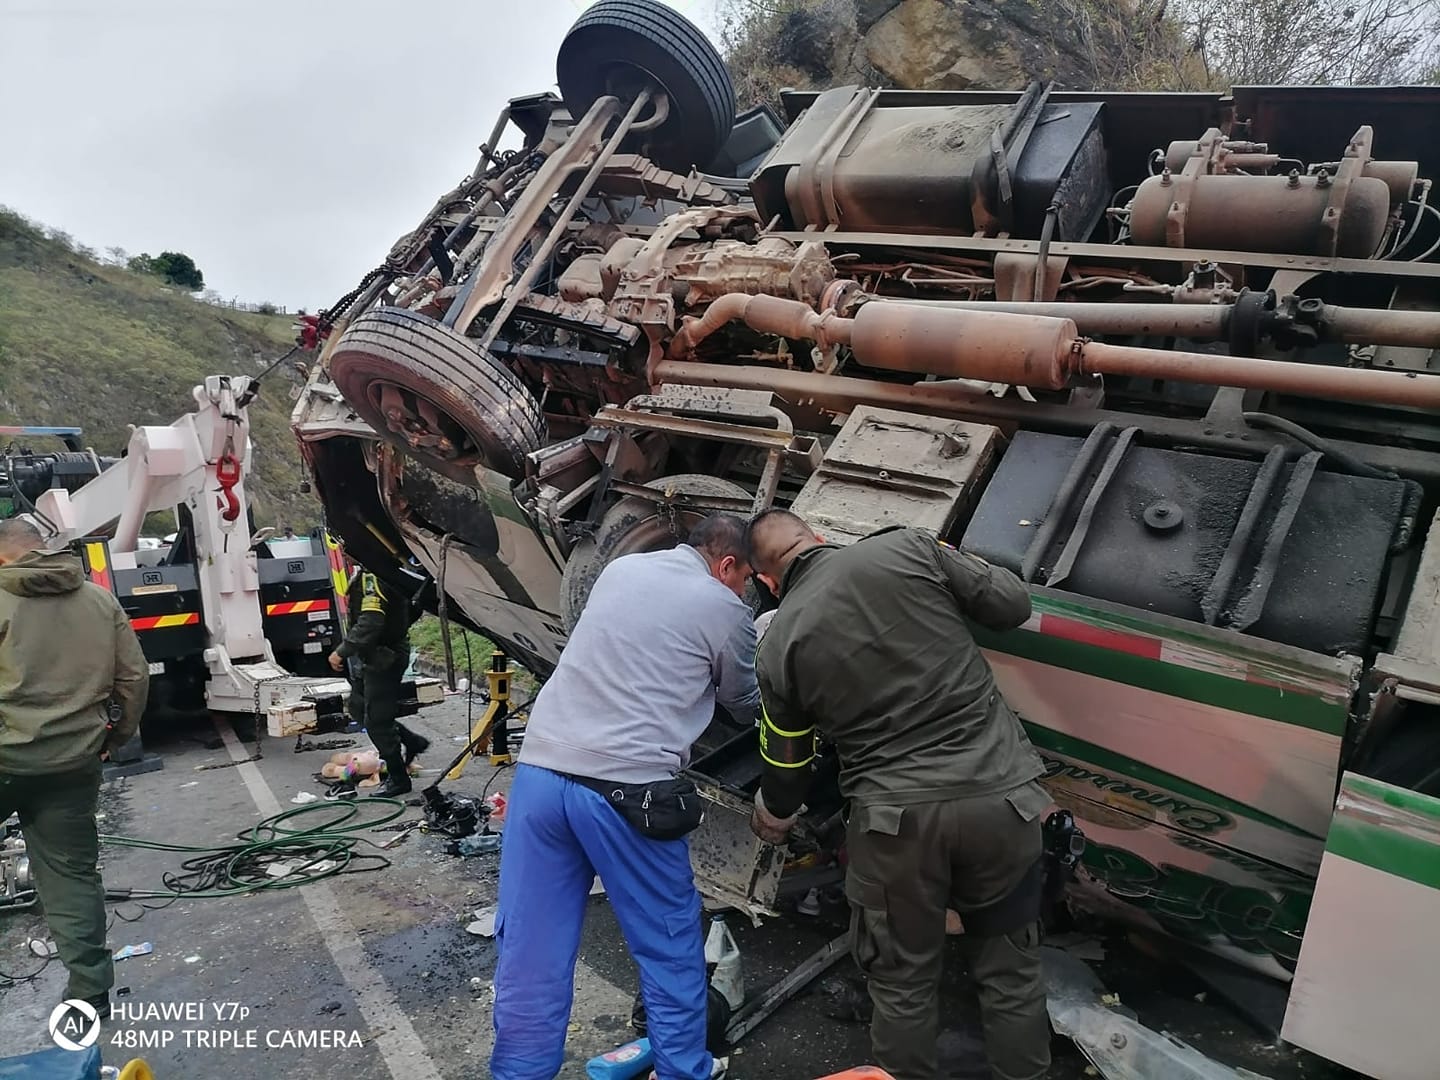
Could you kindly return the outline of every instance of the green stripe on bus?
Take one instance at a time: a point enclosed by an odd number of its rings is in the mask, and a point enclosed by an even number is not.
[[[1338,736],[1345,732],[1348,716],[1346,707],[1316,697],[1178,665],[1119,652],[1102,647],[1023,630],[996,633],[977,626],[972,631],[983,648],[1184,699],[1302,727]]]
[[[1356,774],[1347,774],[1342,781],[1342,791],[1366,797],[1390,806],[1440,823],[1440,797],[1426,795],[1416,791],[1399,787]]]
[[[1342,857],[1390,875],[1400,877],[1430,888],[1440,890],[1440,844],[1408,833],[1387,829],[1343,815],[1337,815],[1332,822],[1326,847],[1327,853]]]
[[[1035,746],[1174,794],[1190,801],[1208,806],[1295,835],[1319,840],[1323,837],[1234,799],[1090,742],[1022,720],[1024,728]]]

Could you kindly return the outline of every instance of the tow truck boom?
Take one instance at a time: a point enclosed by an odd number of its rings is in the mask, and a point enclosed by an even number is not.
[[[212,376],[191,391],[198,407],[167,426],[135,426],[121,460],[77,492],[49,489],[36,502],[42,523],[57,531],[51,543],[63,544],[116,527],[109,551],[115,569],[135,569],[140,534],[147,514],[185,505],[193,520],[197,573],[204,602],[202,615],[210,644],[230,662],[273,660],[264,637],[257,560],[250,542],[245,485],[252,459],[247,406],[257,387],[249,377]]]
[[[259,384],[247,376],[211,376],[191,391],[197,408],[166,426],[134,426],[122,458],[77,491],[52,488],[35,500],[37,521],[49,532],[48,545],[55,549],[84,539],[92,569],[97,556],[110,572],[102,576],[118,589],[121,579],[140,580],[139,588],[124,587],[127,597],[177,590],[165,572],[195,573],[190,589],[198,595],[200,612],[131,621],[167,625],[167,620],[193,620],[202,623],[205,704],[212,711],[266,716],[271,734],[286,735],[315,729],[320,712],[339,711],[348,695],[349,683],[341,677],[304,678],[280,665],[265,632],[265,606],[256,537],[251,534],[245,483],[253,461],[248,410]],[[193,544],[193,566],[141,564],[140,536],[149,513],[185,507]],[[436,679],[414,680],[416,707],[444,698]],[[329,603],[309,617],[330,620]],[[147,652],[155,674],[166,668]],[[109,534],[108,546],[90,541]],[[272,603],[271,608],[298,606]]]

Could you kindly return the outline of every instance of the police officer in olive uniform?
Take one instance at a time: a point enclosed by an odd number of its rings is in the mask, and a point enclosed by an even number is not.
[[[409,600],[397,591],[384,589],[375,575],[361,570],[352,576],[347,586],[347,599],[354,614],[346,637],[328,659],[334,671],[343,672],[350,657],[358,660],[359,676],[352,679],[349,715],[362,722],[386,766],[387,781],[373,793],[379,797],[397,797],[413,790],[408,770],[411,761],[429,747],[429,741],[398,721],[400,694],[410,655],[408,633],[412,620]]]
[[[849,804],[847,890],[854,957],[866,976],[873,1005],[872,1042],[875,1061],[899,1080],[934,1080],[937,1073],[938,995],[949,907],[959,913],[964,925],[961,947],[980,997],[987,1055],[995,1080],[1037,1080],[1048,1071],[1050,1034],[1041,971],[1042,816],[1052,801],[1037,781],[1043,764],[999,692],[969,624],[1003,632],[1020,626],[1032,612],[1027,589],[1017,577],[909,527],[885,529],[845,547],[824,543],[801,519],[786,511],[770,511],[751,522],[748,553],[755,572],[781,600],[758,650],[757,673],[762,695],[761,747],[766,767],[751,826],[767,842],[783,843],[807,794],[818,729],[834,747],[841,766],[840,787]]]

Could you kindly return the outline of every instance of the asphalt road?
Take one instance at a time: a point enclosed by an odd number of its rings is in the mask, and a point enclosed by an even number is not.
[[[159,1080],[270,1080],[278,1076],[323,1080],[453,1080],[488,1076],[494,943],[464,931],[474,912],[495,900],[498,856],[452,857],[441,837],[414,833],[387,854],[390,866],[335,877],[323,884],[236,898],[112,904],[111,947],[150,942],[154,953],[117,962],[117,1001],[131,1018],[112,1020],[100,1034],[107,1065],[143,1056]],[[201,725],[151,744],[163,753],[164,770],[115,782],[102,792],[102,831],[178,844],[223,844],[303,791],[322,792],[312,777],[329,752],[294,753],[291,740],[265,739],[260,761],[236,767],[227,764],[248,752]],[[1279,1080],[1341,1077],[1344,1072],[1293,1049],[1275,1047],[1230,1012],[1195,999],[1205,989],[1183,970],[1157,963],[1117,940],[1110,941],[1099,973],[1146,1024],[1170,1031],[1216,1058]],[[848,959],[747,1038],[731,1060],[736,1080],[810,1080],[869,1060],[866,1026],[827,1018],[827,981],[854,973]],[[631,1039],[628,1021],[637,977],[604,896],[591,899],[575,982],[575,997],[563,1076],[581,1077],[586,1059]],[[748,993],[760,992],[843,928],[844,911],[831,908],[818,917],[775,920],[757,928],[732,913],[729,922],[742,951]],[[51,1047],[46,1018],[64,993],[64,969],[54,961],[29,980],[0,984],[0,1055]],[[957,956],[948,964],[942,994],[942,1057],[950,1078],[984,1077],[977,1012]],[[155,888],[187,857],[181,853],[106,846],[102,868],[108,887]],[[41,963],[25,947],[26,938],[45,935],[38,913],[0,910],[0,972],[21,976]],[[438,768],[463,742],[465,705],[451,700],[414,721],[436,744],[421,764]],[[452,789],[470,794],[507,787],[508,776],[477,760]],[[1056,1040],[1054,1079],[1086,1076],[1086,1063],[1070,1043]],[[173,1013],[157,1019],[151,1007]]]

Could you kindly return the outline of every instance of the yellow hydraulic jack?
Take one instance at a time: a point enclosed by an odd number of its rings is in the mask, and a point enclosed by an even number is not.
[[[470,758],[480,756],[488,742],[490,764],[495,767],[511,764],[514,758],[510,751],[508,719],[510,715],[511,672],[507,657],[497,650],[493,655],[490,669],[486,672],[489,683],[489,702],[485,712],[474,725],[468,745],[442,778],[448,781],[458,779],[463,773]]]

